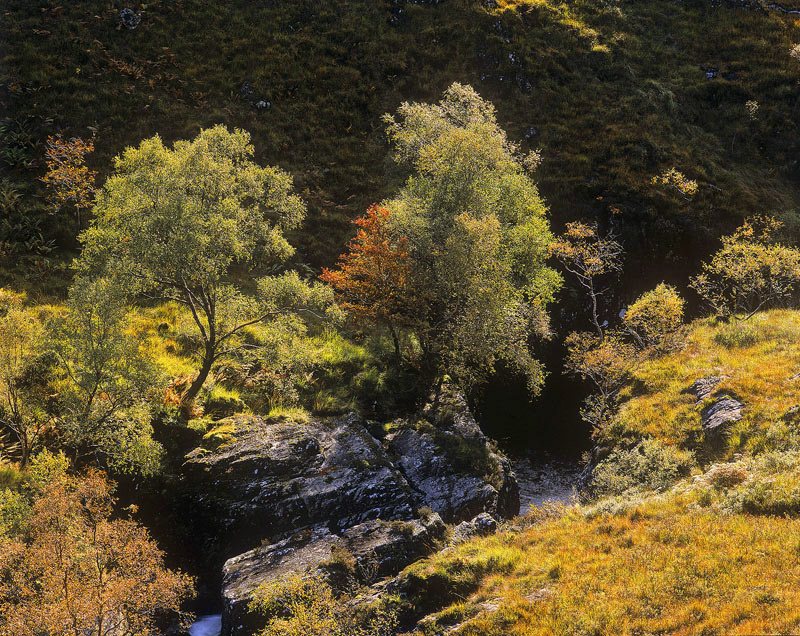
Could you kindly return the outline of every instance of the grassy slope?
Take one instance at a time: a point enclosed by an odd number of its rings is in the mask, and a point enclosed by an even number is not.
[[[715,392],[736,396],[745,406],[742,419],[731,428],[725,456],[729,457],[736,453],[751,454],[794,444],[792,424],[797,425],[791,417],[785,418],[790,408],[800,403],[800,381],[796,376],[800,368],[800,314],[795,311],[773,311],[756,315],[749,321],[718,325],[709,320],[699,321],[693,325],[685,348],[669,356],[648,361],[635,371],[635,381],[627,393],[629,398],[622,408],[612,435],[653,436],[671,444],[703,452],[700,412],[706,404],[696,405],[694,396],[684,392],[696,379],[716,376],[723,378]]]
[[[621,220],[628,250],[641,255],[658,245],[659,262],[685,263],[686,256],[708,249],[705,239],[747,212],[769,210],[792,216],[798,201],[796,150],[798,132],[795,114],[800,66],[788,57],[789,46],[800,39],[800,30],[791,16],[711,6],[706,2],[657,0],[617,2],[502,0],[489,10],[478,0],[406,5],[398,27],[389,23],[391,2],[371,0],[325,3],[309,0],[217,3],[206,0],[160,0],[134,5],[144,19],[134,32],[117,26],[118,8],[97,0],[74,3],[7,0],[3,17],[2,106],[13,121],[29,120],[35,145],[26,151],[35,164],[12,175],[17,182],[35,182],[45,135],[60,130],[86,136],[90,125],[98,130],[98,150],[92,162],[102,172],[123,147],[158,132],[168,140],[195,135],[199,128],[220,121],[251,130],[260,160],[282,165],[296,175],[298,187],[311,204],[312,214],[299,241],[302,259],[317,265],[331,263],[351,230],[346,221],[389,192],[402,176],[386,172],[382,115],[406,99],[434,100],[451,81],[470,82],[497,105],[501,122],[515,139],[535,128],[529,144],[542,149],[544,160],[539,176],[545,196],[560,220],[587,214]],[[702,184],[692,204],[650,185],[650,178],[673,165]],[[239,95],[245,79],[273,107],[259,110]],[[699,66],[712,66],[734,75],[707,81]],[[751,122],[744,107],[747,100],[759,101],[758,119]]]
[[[417,611],[429,615],[420,631],[426,635],[439,634],[447,625],[461,625],[453,634],[468,636],[556,634],[725,634],[794,633],[800,630],[800,440],[790,408],[800,401],[795,374],[800,364],[800,312],[775,311],[756,316],[751,322],[719,326],[703,320],[692,325],[686,349],[645,364],[638,370],[616,432],[624,429],[627,436],[653,436],[667,444],[677,444],[698,450],[699,467],[671,490],[663,494],[634,493],[584,506],[547,511],[516,521],[498,536],[476,540],[411,566],[403,575]],[[712,456],[695,443],[701,407],[682,391],[696,379],[717,373],[728,377],[717,390],[735,394],[746,406],[744,419],[733,427],[728,446]]]

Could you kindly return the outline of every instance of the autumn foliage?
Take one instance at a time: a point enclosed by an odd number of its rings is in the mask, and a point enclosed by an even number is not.
[[[320,279],[332,286],[343,308],[349,311],[356,320],[384,324],[389,328],[395,341],[396,352],[400,353],[395,326],[408,321],[412,309],[409,297],[409,281],[411,262],[405,237],[395,238],[388,227],[389,210],[375,203],[367,211],[365,215],[354,222],[359,228],[356,235],[350,242],[348,252],[340,257],[337,270],[324,269]]]
[[[94,141],[77,138],[66,139],[61,135],[48,137],[46,155],[47,172],[42,180],[48,187],[50,201],[56,211],[62,210],[66,205],[74,208],[79,228],[81,223],[81,210],[92,207],[95,192],[94,183],[96,172],[89,169],[85,164],[85,156],[94,150]]]
[[[0,636],[73,636],[77,634],[96,636],[146,636],[158,634],[155,623],[159,612],[178,610],[181,602],[190,592],[192,586],[189,577],[163,568],[163,555],[142,526],[131,519],[111,519],[114,502],[109,484],[103,472],[92,470],[79,478],[62,471],[50,475],[34,499],[25,534],[21,538],[0,537]]]

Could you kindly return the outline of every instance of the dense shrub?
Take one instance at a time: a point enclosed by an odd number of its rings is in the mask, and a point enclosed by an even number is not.
[[[756,312],[766,308],[785,305],[794,295],[800,281],[800,250],[777,243],[774,239],[774,233],[780,226],[780,222],[766,217],[758,217],[751,221],[747,221],[733,234],[722,239],[722,248],[714,254],[711,261],[702,265],[703,272],[692,279],[691,285],[716,314],[723,317],[751,318]]]
[[[693,453],[665,445],[654,439],[644,439],[633,448],[615,450],[595,468],[590,486],[599,495],[616,495],[632,489],[644,489],[660,491],[667,490],[677,479],[688,474],[694,463]]]
[[[684,301],[678,293],[672,286],[661,283],[654,289],[641,295],[638,299],[627,308],[623,321],[628,330],[633,334],[640,345],[664,351],[674,348],[679,342],[677,333],[683,322]]]
[[[295,574],[282,580],[260,586],[254,594],[250,604],[250,611],[263,615],[268,624],[259,636],[388,636],[393,633],[396,622],[393,614],[380,608],[374,608],[370,611],[359,611],[346,605],[342,600],[336,598],[330,586],[319,576],[303,576]]]

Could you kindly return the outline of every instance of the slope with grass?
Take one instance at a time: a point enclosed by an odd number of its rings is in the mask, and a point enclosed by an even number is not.
[[[394,111],[402,100],[434,101],[453,80],[471,84],[497,107],[500,124],[527,147],[541,149],[543,160],[537,180],[558,221],[593,216],[622,230],[629,253],[641,255],[658,247],[659,258],[646,260],[650,272],[668,262],[679,269],[686,258],[709,250],[709,239],[734,226],[743,215],[768,209],[785,218],[796,234],[798,223],[797,105],[800,63],[788,54],[800,35],[796,17],[773,10],[697,0],[678,3],[670,1],[449,0],[442,2],[352,0],[344,3],[236,1],[222,5],[206,0],[159,0],[131,5],[142,18],[134,30],[120,24],[120,5],[94,0],[78,3],[8,1],[4,7],[0,103],[5,114],[3,160],[11,170],[4,187],[21,194],[28,204],[40,210],[43,143],[49,133],[98,137],[90,164],[105,176],[113,154],[158,132],[167,140],[194,137],[199,128],[219,122],[251,131],[260,163],[278,164],[295,175],[299,192],[309,201],[312,214],[300,238],[300,259],[316,266],[332,264],[352,230],[347,221],[393,190],[403,177],[387,167],[382,113]],[[651,180],[673,167],[699,184],[692,196]],[[71,220],[59,220],[62,243],[74,229]]]
[[[613,430],[605,431],[600,442],[617,447],[601,464],[606,478],[617,468],[620,487],[582,505],[542,509],[509,524],[497,535],[464,543],[409,567],[397,581],[401,597],[395,599],[402,612],[418,621],[416,634],[498,635],[571,634],[722,634],[795,633],[800,627],[800,443],[796,416],[800,395],[796,375],[800,359],[800,312],[784,310],[758,314],[749,322],[714,323],[707,319],[690,325],[684,349],[645,362],[636,370]],[[700,442],[700,413],[718,394],[734,395],[745,405],[741,420],[732,422],[722,444],[711,447]],[[698,379],[713,375],[723,378],[714,391],[700,403],[684,390]],[[664,468],[679,456],[684,460],[683,473]],[[636,455],[640,461],[622,460],[626,452]]]

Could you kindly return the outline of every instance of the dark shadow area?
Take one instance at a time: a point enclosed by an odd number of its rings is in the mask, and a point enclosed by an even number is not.
[[[564,376],[560,371],[562,354],[560,346],[554,344],[543,358],[550,373],[540,395],[531,399],[524,379],[506,369],[500,368],[493,378],[473,400],[483,432],[496,440],[504,451],[513,457],[528,456],[532,454],[544,454],[576,460],[592,446],[589,427],[580,418],[579,411],[586,389],[581,381]]]

